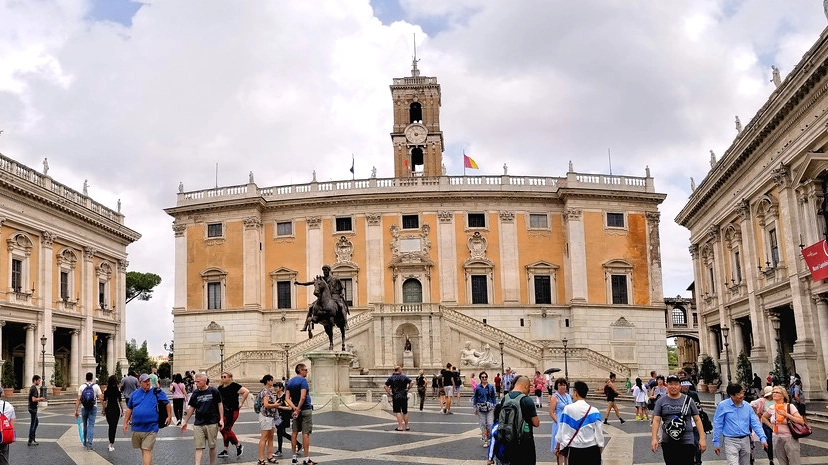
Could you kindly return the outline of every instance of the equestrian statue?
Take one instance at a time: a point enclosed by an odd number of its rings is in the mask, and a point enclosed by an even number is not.
[[[307,286],[314,285],[313,294],[318,298],[309,307],[305,323],[301,331],[308,331],[308,337],[312,339],[311,323],[322,323],[329,338],[329,350],[333,350],[333,326],[340,328],[342,343],[342,350],[345,351],[345,330],[347,326],[347,317],[349,309],[344,297],[344,287],[339,279],[330,274],[331,268],[327,264],[322,267],[323,275],[317,277],[311,282],[294,282],[295,285]]]

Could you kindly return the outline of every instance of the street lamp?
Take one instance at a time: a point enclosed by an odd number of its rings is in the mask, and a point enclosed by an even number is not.
[[[568,368],[567,349],[567,345],[568,341],[565,337],[562,341],[564,352],[565,372],[565,378],[568,382]]]
[[[504,360],[504,356],[503,352],[504,346],[504,341],[501,340],[499,343],[500,350],[501,364],[501,376],[505,376],[505,372],[504,367],[505,367]],[[505,388],[504,391],[505,393]]]
[[[290,378],[289,361],[289,352],[290,344],[286,343],[284,344],[285,354],[285,370],[286,376],[285,374],[285,379],[286,383]]]
[[[44,334],[40,339],[42,346],[42,360],[41,389],[41,397],[45,397],[45,348],[47,340],[46,336]]]
[[[220,354],[220,368],[222,374],[224,371],[224,345],[225,345],[223,341],[222,340],[219,344]]]
[[[778,352],[777,356],[779,360],[779,374],[781,378],[777,381],[781,384],[785,384],[787,376],[785,365],[785,359],[783,354],[783,350],[781,336],[781,321],[778,315],[772,315],[770,319],[772,326],[775,331],[776,335],[776,340],[778,347]]]
[[[721,329],[722,335],[724,339],[724,343],[726,359],[727,369],[727,374],[728,386],[732,384],[731,370],[729,354],[729,345],[727,340],[729,332],[729,327],[722,327]]]

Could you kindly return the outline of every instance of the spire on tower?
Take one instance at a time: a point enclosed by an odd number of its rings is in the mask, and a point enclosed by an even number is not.
[[[420,72],[418,68],[417,67],[417,63],[419,60],[417,59],[416,50],[416,33],[414,33],[414,53],[412,63],[412,77],[418,77],[420,76]]]

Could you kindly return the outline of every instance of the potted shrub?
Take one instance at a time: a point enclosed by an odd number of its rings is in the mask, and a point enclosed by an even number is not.
[[[114,373],[116,375],[116,379],[117,379],[119,383],[122,379],[123,377],[123,371],[121,366],[120,361],[118,361],[115,366]]]
[[[4,362],[3,366],[2,381],[3,389],[3,393],[4,397],[8,398],[12,396],[16,382],[13,364],[10,358]]]
[[[716,384],[719,375],[714,360],[709,356],[704,356],[701,366],[699,370],[699,374],[704,383],[707,384],[708,391],[716,392],[717,389]]]
[[[102,362],[100,367],[99,374],[99,381],[98,383],[101,388],[102,392],[105,392],[108,382],[109,374],[106,363]]]
[[[65,384],[65,379],[63,375],[62,368],[62,364],[59,362],[55,362],[53,374],[51,379],[51,383],[53,391],[53,395],[58,396],[61,394],[61,391]]]

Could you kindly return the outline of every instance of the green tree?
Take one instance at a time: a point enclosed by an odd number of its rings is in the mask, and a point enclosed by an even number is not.
[[[118,361],[115,366],[115,370],[114,374],[116,375],[116,379],[120,382],[120,380],[124,377],[123,372],[120,361]]]
[[[745,350],[743,349],[740,353],[737,359],[736,374],[736,382],[748,389],[752,384],[753,375],[751,362],[749,360]]]
[[[135,370],[136,374],[145,373],[150,373],[152,368],[155,366],[150,360],[147,347],[147,341],[145,340],[139,348],[135,339],[134,338],[126,343],[126,357],[129,362],[130,368]]]
[[[719,375],[718,370],[713,359],[709,356],[705,356],[702,360],[702,362],[699,373],[705,384],[709,384],[713,383],[717,381]]]
[[[105,362],[101,362],[98,377],[98,383],[105,386],[107,384],[109,376],[110,375],[108,371],[107,365]]]
[[[170,363],[165,361],[166,362],[161,362],[158,366],[158,374],[159,378],[164,379],[171,379],[171,367]]]
[[[160,276],[152,273],[144,273],[131,271],[126,274],[126,303],[128,303],[136,298],[140,300],[147,301],[151,299],[154,288],[160,284],[162,280]]]
[[[669,369],[673,370],[677,368],[678,366],[677,348],[674,346],[667,345],[667,357],[668,365]]]

